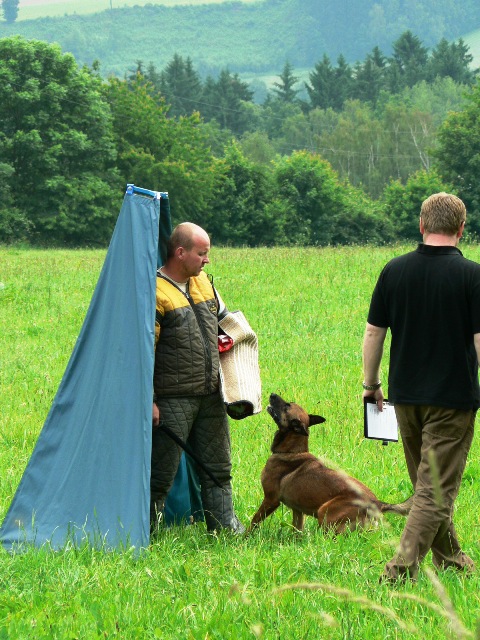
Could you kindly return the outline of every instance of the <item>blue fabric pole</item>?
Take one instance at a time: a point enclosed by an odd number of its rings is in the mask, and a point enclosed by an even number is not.
[[[21,548],[23,544],[38,546],[47,544],[56,550],[70,543],[77,545],[85,543],[107,549],[146,546],[149,541],[149,490],[151,455],[151,421],[156,274],[160,215],[160,194],[149,192],[138,193],[128,187],[101,273],[79,336],[32,455],[0,529],[0,541],[8,550]]]

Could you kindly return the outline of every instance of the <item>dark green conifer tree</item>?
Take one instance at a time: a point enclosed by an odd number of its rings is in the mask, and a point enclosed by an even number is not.
[[[2,0],[1,4],[3,13],[4,20],[8,23],[14,23],[18,16],[19,6],[19,0]]]

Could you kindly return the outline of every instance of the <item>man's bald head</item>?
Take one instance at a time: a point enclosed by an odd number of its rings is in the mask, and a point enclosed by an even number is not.
[[[190,222],[184,222],[175,227],[167,243],[167,259],[172,258],[179,247],[183,247],[186,251],[190,251],[196,243],[200,240],[204,242],[209,241],[209,237],[206,231],[198,225]]]

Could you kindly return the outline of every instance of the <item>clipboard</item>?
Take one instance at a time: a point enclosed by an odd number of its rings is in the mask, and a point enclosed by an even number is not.
[[[364,400],[364,438],[381,440],[385,446],[389,442],[398,442],[398,426],[393,404],[390,404],[386,398],[383,402],[383,410],[381,413],[377,408],[375,399],[372,397],[366,397]]]

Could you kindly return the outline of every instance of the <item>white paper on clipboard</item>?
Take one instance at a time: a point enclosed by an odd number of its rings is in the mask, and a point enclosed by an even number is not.
[[[383,403],[383,411],[379,411],[374,398],[364,398],[364,434],[365,438],[374,439],[378,439],[386,442],[390,441],[394,442],[398,442],[398,426],[393,404],[391,404],[385,399]]]

